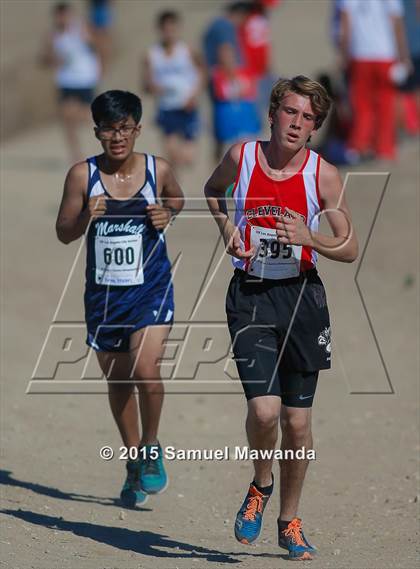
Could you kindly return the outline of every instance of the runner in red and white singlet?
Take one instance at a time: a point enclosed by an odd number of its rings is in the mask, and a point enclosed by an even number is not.
[[[337,169],[307,147],[311,137],[326,118],[331,103],[323,86],[303,76],[290,79],[280,79],[272,89],[268,114],[271,133],[269,141],[253,141],[231,147],[206,184],[205,193],[209,208],[218,226],[235,268],[227,293],[226,310],[233,351],[248,405],[246,431],[250,448],[265,453],[254,460],[254,478],[235,520],[235,536],[240,542],[248,544],[256,540],[260,534],[264,509],[273,490],[272,454],[267,457],[266,451],[274,451],[280,422],[282,433],[281,450],[312,449],[311,412],[319,371],[331,367],[331,328],[325,290],[316,269],[318,253],[334,261],[351,262],[357,257],[358,245]],[[301,560],[312,559],[316,551],[305,538],[297,512],[309,456],[304,459],[295,458],[280,461],[280,510],[278,520],[279,546],[288,550],[290,559]],[[227,214],[225,191],[232,183],[233,217]],[[320,213],[325,215],[333,235],[319,233]]]
[[[243,259],[233,258],[234,267],[247,271],[254,276],[273,279],[296,277],[300,272],[316,267],[317,252],[309,246],[290,245],[279,243],[277,239],[276,226],[279,216],[284,215],[290,217],[287,208],[292,210],[302,218],[311,231],[318,231],[319,215],[321,205],[318,185],[320,158],[314,151],[307,149],[301,166],[298,172],[285,180],[276,180],[267,175],[261,167],[258,156],[262,144],[256,141],[246,143],[242,146],[238,174],[232,194],[235,202],[235,225],[239,228],[242,241],[246,251],[255,246],[257,253],[252,259]]]

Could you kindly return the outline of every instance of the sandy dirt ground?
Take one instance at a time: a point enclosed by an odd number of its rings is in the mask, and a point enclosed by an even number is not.
[[[276,543],[276,518],[278,514],[278,471],[275,467],[276,491],[265,513],[264,527],[258,544],[247,548],[233,538],[233,520],[253,473],[251,462],[234,460],[233,447],[246,445],[244,426],[246,407],[238,382],[224,374],[227,338],[224,322],[224,295],[232,270],[217,245],[216,227],[205,213],[200,199],[203,184],[211,169],[209,138],[202,136],[196,167],[180,175],[190,209],[168,232],[171,257],[178,260],[175,278],[177,322],[192,322],[192,332],[184,341],[180,376],[192,377],[206,336],[214,338],[207,360],[198,367],[195,378],[181,383],[169,380],[160,436],[162,444],[184,449],[231,448],[229,461],[167,461],[170,483],[168,490],[134,511],[121,509],[116,500],[124,474],[121,460],[102,461],[98,449],[108,444],[118,453],[120,442],[110,413],[103,380],[76,382],[87,360],[60,365],[53,381],[29,381],[50,374],[58,348],[51,337],[35,370],[49,328],[65,330],[57,341],[70,335],[74,342],[67,360],[85,355],[82,304],[83,255],[74,263],[80,243],[64,246],[55,239],[54,224],[67,162],[59,125],[52,124],[7,141],[2,148],[2,365],[1,432],[2,438],[0,567],[11,569],[204,569],[236,566],[245,569],[278,569],[289,565]],[[392,166],[375,163],[349,172],[347,191],[363,255],[353,266],[320,260],[320,271],[327,289],[333,325],[333,368],[320,379],[313,415],[316,460],[310,464],[300,508],[307,535],[321,552],[310,565],[315,569],[410,569],[418,566],[416,555],[419,469],[418,406],[418,145],[403,141],[398,161]],[[328,5],[324,2],[288,2],[273,19],[276,47],[285,73],[317,71],[321,62],[333,61],[326,30]],[[124,51],[133,28],[130,5],[141,14],[146,39],[151,37],[145,23],[162,3],[120,3],[118,66],[104,83],[135,88],[133,76],[134,55]],[[152,125],[153,107],[146,99],[144,131],[137,148],[159,154],[159,138]],[[196,2],[188,14],[188,34],[192,36],[216,10],[210,2]],[[83,133],[87,154],[96,152],[88,129]],[[304,39],[298,43],[286,21],[299,25]],[[89,361],[87,377],[97,378],[96,365]],[[355,282],[356,278],[369,316],[365,312]],[[172,337],[182,337],[183,328],[177,327]],[[165,375],[171,372],[170,362],[166,362]]]

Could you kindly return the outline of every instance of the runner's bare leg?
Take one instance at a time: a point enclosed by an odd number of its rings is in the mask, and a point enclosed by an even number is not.
[[[296,517],[305,476],[309,461],[306,459],[285,459],[280,461],[280,520],[289,521]],[[280,422],[282,430],[282,439],[281,448],[283,452],[287,449],[299,450],[303,445],[307,451],[312,448],[313,442],[311,428],[311,420],[312,412],[311,408],[299,408],[282,405],[281,409]]]
[[[274,449],[277,441],[279,420],[281,404],[280,398],[276,396],[263,396],[253,398],[248,401],[248,414],[246,422],[246,430],[250,449]],[[258,486],[263,487],[270,486],[272,482],[272,469],[273,460],[254,460],[255,480]]]
[[[138,447],[140,440],[139,430],[138,407],[135,392],[135,383],[125,383],[130,379],[130,375],[132,368],[132,358],[129,353],[97,352],[96,354],[100,366],[108,381],[108,394],[111,410],[121,435],[123,442],[126,447]]]
[[[164,396],[164,387],[161,379],[159,362],[163,355],[165,347],[165,343],[171,327],[164,325],[160,326],[150,326],[138,331],[131,335],[130,346],[132,353],[136,354],[133,370],[133,376],[139,391],[139,402],[142,430],[141,445],[157,443],[158,431]]]

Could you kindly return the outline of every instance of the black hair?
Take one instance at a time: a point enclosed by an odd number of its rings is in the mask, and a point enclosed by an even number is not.
[[[91,109],[93,120],[97,126],[103,123],[111,124],[122,120],[131,115],[138,125],[142,116],[142,104],[140,98],[131,92],[119,90],[109,90],[97,96],[91,104]]]
[[[71,7],[70,3],[66,2],[58,2],[60,3],[56,3],[53,7],[53,12],[56,14],[58,14],[66,11],[71,9]]]
[[[161,12],[157,17],[156,22],[158,28],[162,28],[168,21],[171,22],[178,22],[180,19],[178,12],[170,10],[169,10]]]
[[[226,11],[231,14],[236,13],[245,13],[247,14],[251,12],[251,5],[249,2],[243,1],[237,1],[233,2],[230,2],[226,7]]]
[[[250,13],[254,14],[258,14],[263,16],[266,15],[267,11],[262,0],[252,0],[250,4]]]

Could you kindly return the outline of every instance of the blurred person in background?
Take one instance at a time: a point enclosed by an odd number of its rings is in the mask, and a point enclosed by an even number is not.
[[[226,5],[223,14],[215,18],[209,25],[205,31],[203,37],[203,49],[206,65],[209,70],[218,63],[218,55],[220,46],[224,44],[230,44],[234,50],[237,65],[243,63],[240,43],[239,39],[238,30],[249,12],[249,2],[232,2]]]
[[[329,25],[330,29],[330,36],[333,44],[336,49],[340,49],[340,40],[341,18],[341,14],[340,5],[343,0],[331,0],[332,6]]]
[[[271,71],[271,32],[268,14],[268,6],[265,5],[264,0],[256,0],[249,3],[248,12],[246,17],[239,27],[239,38],[241,51],[244,65],[254,76],[258,84],[258,109],[261,115],[265,113],[269,100],[272,86],[275,81]]]
[[[72,162],[82,159],[82,152],[78,134],[80,124],[89,120],[90,112],[89,106],[94,97],[94,93],[101,76],[100,64],[93,45],[93,38],[86,23],[76,17],[72,6],[68,3],[63,2],[55,5],[52,10],[53,22],[53,27],[46,41],[41,58],[43,64],[52,67],[55,71],[55,83],[58,91],[59,111],[69,148]]]
[[[341,0],[339,4],[340,16],[340,47],[344,66],[348,68],[350,96],[353,116],[348,148],[363,158],[369,156],[372,150],[378,159],[393,160],[396,156],[396,103],[397,89],[393,79],[394,75],[404,70],[411,70],[411,62],[407,46],[403,22],[403,6],[401,0]]]
[[[239,37],[239,29],[242,24],[249,13],[249,2],[231,2],[225,6],[224,13],[213,20],[206,29],[204,33],[202,42],[208,80],[208,90],[212,109],[213,119],[213,126],[217,122],[216,115],[216,106],[217,102],[214,94],[213,87],[212,72],[214,67],[220,64],[220,48],[225,45],[229,46],[233,52],[236,66],[241,66],[243,63],[243,57]],[[213,155],[215,162],[219,161],[223,153],[223,140],[220,140],[214,130],[214,140]]]
[[[157,17],[157,28],[160,40],[149,49],[143,64],[143,81],[144,89],[155,97],[157,104],[157,117],[156,121],[164,136],[164,147],[167,158],[175,168],[193,163],[195,154],[196,142],[200,128],[199,112],[198,108],[199,96],[203,86],[203,69],[199,56],[183,41],[179,39],[180,33],[180,15],[174,11],[164,11]]]
[[[318,144],[314,149],[322,155],[324,159],[335,165],[353,165],[358,163],[358,154],[353,152],[346,147],[351,125],[351,110],[349,105],[347,87],[342,74],[323,72],[316,79],[325,89],[333,103],[333,105],[325,126],[322,131],[322,138],[317,140]]]
[[[102,69],[105,70],[109,63],[111,55],[112,45],[112,36],[111,31],[113,24],[113,0],[89,0],[89,21],[101,62]]]
[[[413,66],[412,71],[405,82],[403,82],[400,88],[402,92],[400,99],[402,108],[403,126],[406,133],[414,136],[419,134],[420,130],[420,0],[403,0],[404,8],[404,21],[409,51]]]
[[[341,5],[342,0],[331,0],[331,9],[329,25],[330,37],[337,55],[336,61],[331,68],[322,70],[316,79],[326,90],[333,103],[331,111],[320,136],[317,137],[316,151],[320,153],[326,160],[336,165],[355,164],[359,163],[359,154],[348,149],[348,141],[352,119],[348,85],[348,70],[347,65],[342,65],[343,61],[340,55]]]
[[[260,129],[260,123],[257,110],[257,83],[254,75],[249,69],[237,64],[233,45],[226,43],[220,46],[218,52],[218,64],[211,70],[211,85],[214,102],[214,134],[220,154],[216,159],[221,160],[225,145],[243,141],[256,135]]]

